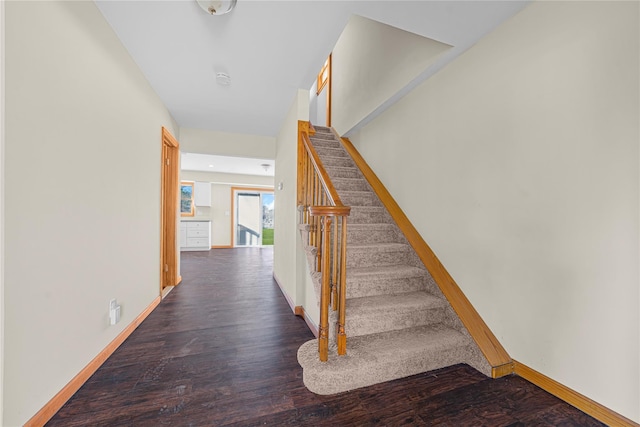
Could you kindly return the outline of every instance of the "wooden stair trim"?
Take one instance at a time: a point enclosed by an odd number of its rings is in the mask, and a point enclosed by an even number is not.
[[[514,373],[587,414],[611,427],[640,427],[639,424],[596,402],[562,384],[515,360],[513,361]]]
[[[40,410],[30,419],[24,425],[24,427],[33,427],[45,425],[97,370],[115,351],[156,307],[161,301],[161,296],[157,296],[149,305],[92,360]]]
[[[383,184],[348,138],[340,138],[332,128],[334,133],[390,214],[443,293],[462,322],[492,367],[492,377],[496,378],[507,375],[512,373],[512,360],[506,351],[464,294],[457,284],[419,233]]]

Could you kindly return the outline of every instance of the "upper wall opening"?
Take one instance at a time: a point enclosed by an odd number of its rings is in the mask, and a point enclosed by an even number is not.
[[[340,134],[346,133],[381,106],[420,75],[429,67],[434,64],[440,56],[453,46],[357,15],[353,15],[346,25],[333,50],[332,57],[332,124]]]

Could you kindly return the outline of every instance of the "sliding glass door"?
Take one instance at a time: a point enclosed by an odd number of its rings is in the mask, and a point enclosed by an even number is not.
[[[273,191],[249,190],[235,188],[234,191],[234,224],[235,229],[234,244],[239,247],[246,246],[254,246],[273,245],[274,209],[274,196]]]

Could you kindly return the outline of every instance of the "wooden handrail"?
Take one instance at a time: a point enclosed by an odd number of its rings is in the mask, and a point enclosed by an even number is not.
[[[298,132],[298,177],[297,200],[300,213],[300,223],[307,225],[308,237],[308,245],[315,247],[315,270],[321,272],[320,315],[318,342],[319,357],[321,361],[328,361],[329,335],[329,307],[338,312],[338,318],[336,326],[336,338],[338,355],[346,355],[346,335],[345,331],[346,313],[346,257],[347,221],[351,208],[344,206],[309,137],[314,131],[310,123],[299,121]]]
[[[308,134],[304,132],[301,133],[302,142],[316,173],[320,179],[320,182],[327,195],[329,206],[319,206],[322,207],[344,207],[336,190],[321,162],[317,153],[311,142]]]
[[[492,376],[495,378],[513,373],[513,364],[509,355],[475,309],[454,280],[396,202],[383,184],[348,138],[339,138],[344,148],[354,161],[362,173],[407,239],[409,243],[421,260],[482,352],[492,367]]]

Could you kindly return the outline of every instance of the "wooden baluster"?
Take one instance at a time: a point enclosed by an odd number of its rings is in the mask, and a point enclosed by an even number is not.
[[[333,311],[336,311],[338,307],[338,266],[339,253],[338,252],[338,230],[339,222],[336,218],[333,229],[332,246],[333,250],[332,257],[332,278],[331,282],[332,288],[332,307]]]
[[[313,197],[315,189],[315,176],[313,172],[313,168],[310,164],[310,178],[309,201],[309,206],[313,206]],[[310,219],[310,229],[312,233],[311,236],[310,243],[309,241],[310,246],[316,246],[317,231],[316,228],[316,218],[312,216]]]
[[[339,355],[346,355],[346,334],[345,330],[346,310],[346,258],[347,228],[347,216],[342,216],[341,226],[340,259],[340,271],[339,294],[339,307],[337,331],[337,351]]]
[[[323,266],[322,259],[323,255],[322,250],[323,236],[317,233],[316,240],[316,258],[317,262],[316,271],[321,272]],[[314,197],[314,206],[320,206],[321,183],[319,177],[316,172],[316,183]],[[318,231],[320,228],[320,223],[321,219],[318,217],[316,217],[316,224]]]
[[[329,288],[329,257],[328,255],[329,245],[325,245],[324,248],[325,253],[324,260],[324,266],[322,276],[320,308],[320,320],[318,344],[318,349],[320,361],[328,361],[328,319],[330,291]],[[331,218],[326,216],[322,218],[322,233],[325,240],[329,238],[330,229],[331,227]]]
[[[303,181],[303,202],[302,200],[303,206],[303,224],[308,224],[308,216],[307,212],[308,200],[308,185],[309,187],[308,170],[309,157],[307,151],[303,149],[303,175],[302,173]]]
[[[308,156],[305,149],[301,151],[302,159],[302,172],[300,175],[302,181],[301,186],[301,198],[300,202],[302,206],[301,213],[300,224],[307,224],[306,205],[306,195],[308,183],[307,176],[307,168]]]

